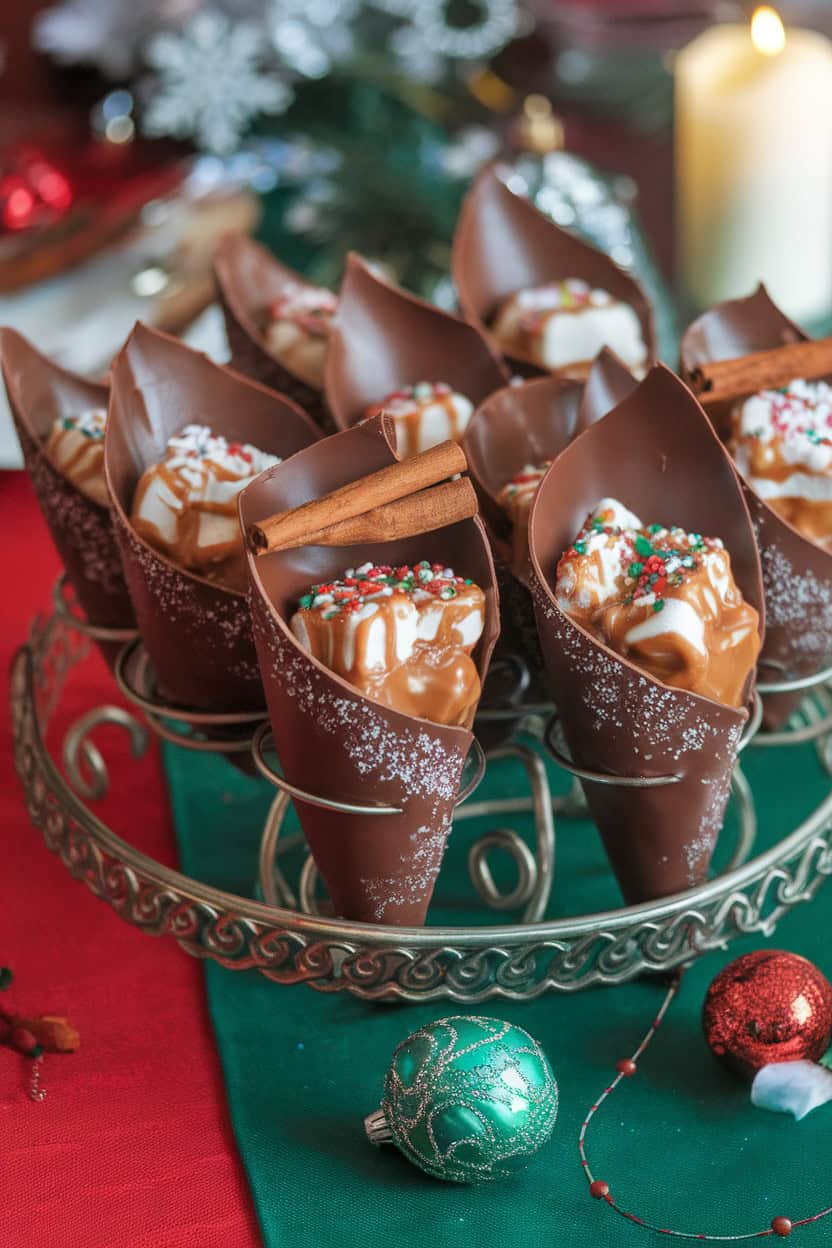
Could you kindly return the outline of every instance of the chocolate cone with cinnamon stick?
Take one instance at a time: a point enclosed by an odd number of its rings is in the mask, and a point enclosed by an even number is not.
[[[605,254],[552,223],[529,200],[510,191],[497,164],[483,169],[464,202],[454,237],[452,270],[464,316],[496,344],[496,338],[513,371],[529,376],[556,370],[584,380],[591,362],[603,344],[636,350],[632,365],[645,366],[657,358],[652,308],[638,283]]]
[[[582,434],[558,458],[538,489],[530,520],[530,556],[540,641],[566,744],[575,763],[610,778],[678,777],[677,781],[656,787],[626,787],[584,780],[585,794],[626,901],[634,903],[688,889],[704,880],[724,815],[739,742],[748,717],[763,608],[759,561],[748,511],[732,463],[691,392],[670,371],[658,365],[626,400]],[[686,553],[689,540],[706,552],[711,538],[722,539],[731,566],[718,592],[732,595],[736,609],[744,612],[743,652],[729,673],[738,685],[730,702],[678,687],[686,672],[669,661],[686,653],[704,664],[732,633],[698,635],[691,603],[649,608],[669,580],[681,584],[703,572],[705,557]],[[583,528],[604,501],[596,525],[600,574],[633,579],[628,601],[644,596],[646,622],[626,634],[630,658],[621,655],[562,606],[560,571],[567,559],[595,558]],[[670,564],[653,552],[650,536],[637,539],[635,566],[618,559],[616,528],[605,527],[611,500],[648,526],[683,546]],[[659,629],[669,629],[662,640],[678,644],[654,650],[669,670],[663,680],[634,658],[639,643],[647,654]],[[673,627],[691,634],[692,653]],[[658,568],[654,591],[650,569]]]
[[[474,327],[377,277],[362,258],[351,252],[339,294],[339,305],[327,361],[326,396],[337,427],[347,429],[382,407],[394,419],[399,455],[413,454],[447,438],[460,440],[474,408],[509,379],[499,359]]]
[[[742,482],[759,545],[766,604],[766,637],[760,660],[760,679],[774,682],[815,674],[832,662],[832,553],[801,533],[746,480]],[[779,310],[761,285],[752,296],[716,305],[693,322],[684,333],[681,346],[682,372],[693,380],[718,361],[735,360],[807,341],[808,336]],[[706,391],[701,397],[720,438],[730,441],[733,412],[748,394],[713,403]],[[771,729],[779,728],[802,700],[803,693],[765,696],[764,723]],[[764,364],[760,389],[769,385]],[[825,380],[832,381],[832,367]]]
[[[170,439],[196,423],[232,444],[250,445],[264,453],[285,460],[317,439],[319,431],[296,404],[222,366],[170,337],[138,324],[113,364],[110,410],[105,441],[105,466],[113,507],[116,533],[141,637],[155,670],[160,692],[182,706],[222,712],[244,711],[262,706],[263,698],[245,593],[187,568],[137,530],[134,512],[139,482],[165,459]],[[240,559],[242,564],[242,537],[239,533]]]
[[[327,496],[361,479],[366,514],[398,506],[399,490],[390,491],[390,478],[370,476],[397,463],[390,423],[378,417],[302,451],[292,462],[269,470],[247,487],[240,498],[241,523],[248,533],[255,526],[272,533],[273,550],[248,556],[254,633],[274,738],[283,773],[292,784],[321,797],[359,804],[383,803],[403,813],[375,815],[333,812],[297,802],[302,827],[338,914],[354,920],[413,926],[423,923],[449,832],[465,759],[472,743],[473,703],[461,724],[442,723],[401,711],[394,699],[371,696],[322,661],[300,639],[295,620],[301,605],[314,600],[313,586],[337,595],[349,568],[361,570],[348,580],[359,591],[369,568],[386,567],[392,579],[425,560],[435,568],[451,569],[484,594],[484,626],[471,656],[480,680],[484,677],[499,625],[493,567],[483,527],[477,517],[446,523],[451,515],[472,516],[468,483],[453,482],[462,510],[433,504],[431,488],[422,492],[429,514],[425,524],[442,523],[439,529],[384,542],[384,514],[376,523],[376,541],[344,546],[317,544],[322,528],[330,541],[343,541],[337,526],[354,524],[356,496]],[[308,545],[281,547],[282,540],[293,541],[285,526],[264,525],[264,520],[313,500],[324,500],[323,507],[304,515],[309,524]],[[349,624],[324,612],[315,629]],[[392,628],[379,597],[374,618]],[[363,646],[362,635],[355,633],[354,654]],[[445,467],[454,473],[455,460],[448,458]],[[439,478],[428,474],[426,486]]]
[[[0,330],[0,359],[9,401],[27,469],[44,516],[82,610],[91,624],[108,629],[129,629],[136,626],[113,529],[103,474],[101,431],[109,402],[109,387],[86,380],[54,364],[13,329]],[[60,438],[76,440],[67,457],[58,459]],[[101,643],[102,652],[110,663],[121,643]],[[87,437],[82,429],[88,423]]]
[[[322,317],[314,299],[315,287],[301,275],[279,261],[270,251],[247,236],[240,234],[226,236],[215,255],[214,268],[231,354],[231,364],[236,370],[294,400],[323,428],[331,428],[323,393],[323,375],[318,376],[316,354],[324,354],[328,341],[328,315]],[[281,307],[295,323],[296,332],[287,343],[273,342],[272,326]],[[304,307],[304,301],[313,303],[313,307]],[[304,342],[310,349],[304,353]],[[317,340],[320,351],[315,351]]]

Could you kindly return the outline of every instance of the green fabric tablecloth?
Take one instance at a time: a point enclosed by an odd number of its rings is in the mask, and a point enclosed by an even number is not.
[[[363,1115],[377,1106],[384,1074],[396,1043],[425,1022],[460,1010],[452,1004],[368,1005],[345,993],[329,995],[271,983],[254,972],[232,972],[206,964],[207,989],[237,1139],[268,1248],[340,1248],[490,1245],[512,1248],[594,1248],[650,1241],[654,1237],[590,1198],[578,1161],[577,1138],[581,1121],[620,1058],[635,1049],[664,993],[658,981],[541,997],[528,1005],[497,1001],[465,1011],[510,1019],[536,1035],[551,1059],[561,1090],[561,1111],[552,1141],[515,1181],[475,1188],[446,1185],[421,1175],[392,1148],[376,1150],[364,1141]],[[684,976],[682,991],[634,1079],[625,1081],[591,1126],[587,1148],[594,1173],[606,1179],[622,1206],[657,1224],[697,1233],[730,1234],[762,1229],[779,1213],[796,1219],[832,1202],[828,1160],[832,1104],[801,1121],[751,1108],[748,1086],[717,1065],[700,1035],[699,1014],[707,983],[730,958],[764,942],[759,934],[705,957]],[[225,762],[168,747],[165,755],[184,871],[236,892],[253,895],[258,835],[272,792],[263,782],[244,778]],[[757,797],[761,848],[795,827],[827,793],[829,783],[811,746],[782,750],[750,750],[744,765]],[[558,820],[558,871],[550,913],[576,913],[616,903],[617,891],[590,823]],[[494,822],[460,823],[451,839],[431,918],[465,923],[472,918],[473,890],[465,872],[466,848]],[[802,953],[832,974],[828,933],[832,893],[827,889],[810,905],[799,905],[781,922],[772,944]],[[508,761],[492,765],[478,797],[508,793],[522,781],[517,766]],[[794,1232],[806,1246],[832,1243],[832,1224],[823,1223]],[[512,825],[528,835],[528,824],[518,817]]]

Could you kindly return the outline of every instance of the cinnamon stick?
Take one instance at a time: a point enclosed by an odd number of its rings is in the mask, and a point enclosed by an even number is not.
[[[278,540],[269,546],[269,551],[288,549],[309,545],[338,546],[379,543],[427,533],[471,517],[478,512],[478,499],[469,478],[465,477],[446,482],[307,534]],[[267,553],[266,549],[257,549],[258,555]]]
[[[749,354],[739,358],[717,361],[699,366],[690,373],[690,385],[705,407],[742,398],[761,390],[782,387],[797,378],[816,380],[832,375],[832,336]]]
[[[259,554],[310,544],[310,536],[419,492],[467,469],[465,453],[456,442],[447,441],[420,454],[388,466],[370,475],[347,484],[321,498],[310,501],[297,508],[268,517],[249,529],[250,546]]]

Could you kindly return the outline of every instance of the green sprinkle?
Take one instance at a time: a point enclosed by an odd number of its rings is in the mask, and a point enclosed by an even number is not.
[[[628,566],[628,576],[632,577],[636,579],[640,577],[644,569],[643,563],[637,561]]]
[[[648,531],[652,534],[654,534],[661,531],[663,527],[661,524],[652,524],[648,526]]]
[[[313,598],[313,594],[307,594],[302,596],[300,600],[300,605],[301,609],[307,609],[312,606]]]
[[[326,621],[330,620],[334,618],[338,615],[340,610],[339,608],[335,608],[328,611],[324,613],[323,618]]]
[[[638,535],[635,540],[635,548],[637,553],[644,558],[648,557],[654,553],[652,545],[647,539],[640,535]]]
[[[574,544],[574,548],[576,552],[580,555],[584,555],[586,552],[586,546],[585,542],[581,541],[576,541]]]
[[[472,580],[468,578],[467,577],[464,581],[465,586],[469,586],[473,584]]]
[[[657,599],[652,605],[652,609],[654,613],[659,613],[664,609],[665,603],[663,599]]]

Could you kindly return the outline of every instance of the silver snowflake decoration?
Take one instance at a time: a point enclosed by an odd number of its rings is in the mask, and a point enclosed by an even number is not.
[[[233,151],[253,119],[261,113],[275,114],[284,111],[294,97],[286,81],[260,68],[264,42],[261,28],[249,21],[233,21],[223,12],[207,10],[198,12],[177,31],[165,31],[152,36],[145,48],[145,61],[157,72],[143,118],[143,129],[147,135],[194,139],[201,148],[223,155]]]
[[[445,70],[448,62],[486,60],[507,44],[517,32],[520,20],[518,0],[474,0],[478,14],[469,22],[460,25],[451,20],[452,0],[375,0],[375,5],[404,19],[404,23],[394,30],[390,38],[390,47],[401,66],[409,75],[428,81],[436,81]]]
[[[332,69],[333,64],[348,60],[353,53],[355,44],[351,23],[362,6],[362,0],[273,0],[266,20],[269,34],[274,48],[282,62],[295,72],[307,78],[321,78]]]

